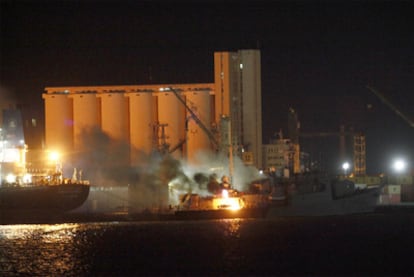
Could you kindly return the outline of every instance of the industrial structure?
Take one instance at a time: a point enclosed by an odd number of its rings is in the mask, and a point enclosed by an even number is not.
[[[294,164],[295,146],[290,139],[286,138],[284,138],[280,133],[278,139],[271,140],[269,144],[263,144],[263,160],[267,170],[268,171],[275,174],[279,177],[280,176],[289,177],[291,173],[293,173]]]
[[[214,52],[214,83],[111,86],[57,87],[46,87],[43,96],[45,107],[45,143],[47,149],[57,149],[65,153],[81,152],[84,146],[84,135],[91,130],[99,130],[114,140],[128,143],[131,147],[130,154],[130,162],[134,163],[144,154],[149,154],[154,150],[171,153],[174,157],[196,163],[198,153],[205,151],[226,151],[228,155],[238,155],[248,164],[262,169],[261,67],[260,50],[240,50],[236,52]]]
[[[22,124],[22,118],[21,113],[17,108],[0,109],[1,118],[0,125],[0,187],[8,177],[10,182],[15,182],[16,175],[24,176],[25,172],[25,168],[26,158],[25,153],[27,147],[25,143]]]

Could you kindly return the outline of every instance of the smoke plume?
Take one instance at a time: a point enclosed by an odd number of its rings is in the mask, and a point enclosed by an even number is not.
[[[238,157],[233,158],[233,168],[229,168],[230,162],[226,156],[210,152],[198,152],[196,163],[190,164],[183,160],[178,160],[167,154],[163,155],[157,152],[146,154],[136,149],[132,149],[128,143],[114,140],[98,128],[85,129],[82,135],[82,145],[81,150],[73,160],[72,167],[83,170],[85,178],[89,179],[93,185],[103,187],[129,187],[129,204],[138,210],[149,208],[164,207],[178,204],[180,195],[188,193],[196,193],[202,196],[211,195],[215,190],[210,183],[218,183],[223,175],[230,176],[234,189],[241,191],[248,189],[249,183],[261,177],[258,170],[252,167],[246,167]],[[137,157],[131,166],[130,153]]]

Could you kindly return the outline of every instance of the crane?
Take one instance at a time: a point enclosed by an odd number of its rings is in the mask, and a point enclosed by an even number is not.
[[[191,116],[202,130],[204,131],[209,138],[214,147],[216,151],[220,151],[220,143],[219,143],[214,135],[203,123],[193,111],[187,104],[185,100],[181,98],[181,97],[178,92],[171,87],[169,87],[168,90],[172,91],[180,102],[183,104],[186,109],[191,115]],[[229,145],[229,174],[230,182],[232,182],[233,178],[234,165],[233,158],[233,153],[231,141],[231,135],[229,135],[228,138],[230,140]],[[226,122],[227,124],[231,124],[228,117],[223,117],[221,118],[222,122]]]
[[[167,88],[172,91],[180,102],[184,105],[187,110],[191,115],[191,116],[200,127],[207,135],[213,144],[216,149],[218,149],[219,145],[219,144],[216,139],[212,132],[209,130],[197,116],[187,104],[181,97],[176,90],[171,87]]]
[[[154,133],[154,137],[156,137],[158,141],[156,143],[158,146],[160,152],[164,154],[168,153],[172,153],[182,146],[186,142],[186,138],[181,139],[176,145],[170,148],[170,145],[166,141],[165,128],[169,124],[156,124],[153,131]],[[164,89],[165,90],[172,91],[177,98],[185,107],[189,112],[191,116],[200,127],[207,135],[211,141],[214,145],[215,149],[218,149],[218,143],[213,133],[208,130],[207,128],[186,103],[181,97],[176,90],[171,87]],[[157,135],[160,129],[161,134],[159,138]]]
[[[372,92],[386,105],[407,123],[412,127],[414,128],[414,121],[412,120],[398,109],[398,108],[389,101],[384,95],[374,88],[368,85],[366,87]]]

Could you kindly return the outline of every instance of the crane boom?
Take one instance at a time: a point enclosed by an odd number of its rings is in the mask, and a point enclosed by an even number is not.
[[[386,105],[392,110],[400,117],[405,121],[412,127],[414,128],[414,121],[412,120],[404,114],[395,106],[381,93],[372,87],[368,85],[367,84],[367,88],[372,92]]]
[[[175,90],[171,87],[169,87],[169,91],[170,90],[174,93],[177,98],[185,107],[195,121],[200,127],[207,135],[211,141],[214,145],[217,150],[219,145],[215,137],[210,131],[197,116],[192,110],[181,97],[176,90]]]

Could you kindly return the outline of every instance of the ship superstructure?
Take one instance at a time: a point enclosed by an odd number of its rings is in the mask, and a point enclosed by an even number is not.
[[[56,154],[46,151],[39,151],[39,167],[30,167],[26,160],[27,147],[24,142],[24,137],[21,119],[20,111],[16,109],[7,109],[2,112],[3,118],[1,131],[0,150],[0,181],[0,224],[11,222],[16,223],[36,218],[40,215],[54,215],[72,210],[82,205],[86,200],[89,194],[90,185],[88,181],[81,180],[77,172],[70,178],[64,178],[62,172],[61,164],[58,160]],[[41,163],[45,160],[42,155],[50,155],[51,163]]]
[[[22,122],[22,117],[20,111],[14,108],[11,108],[2,110],[2,119],[0,131],[0,185],[6,182],[28,182],[25,168],[26,162],[26,155],[27,147],[25,143]]]

